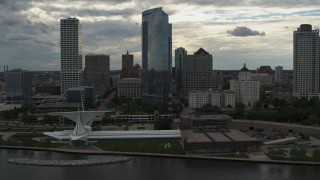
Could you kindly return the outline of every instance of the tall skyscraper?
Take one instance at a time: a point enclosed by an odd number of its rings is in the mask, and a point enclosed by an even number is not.
[[[161,7],[144,11],[142,14],[142,60],[143,70],[142,74],[143,82],[143,102],[153,104],[162,103],[168,103],[171,101],[170,94],[171,75],[172,53],[172,26],[169,22],[168,16]]]
[[[275,82],[282,82],[283,80],[283,67],[281,66],[276,66],[275,69]]]
[[[183,91],[186,98],[188,94],[191,90],[201,90],[218,89],[219,87],[218,76],[213,75],[213,59],[211,54],[210,54],[202,48],[199,49],[199,50],[192,55],[186,55],[183,57],[182,68],[182,77]]]
[[[127,53],[122,55],[122,67],[121,71],[120,78],[131,78],[133,74],[133,66],[134,68],[133,61],[133,56],[131,53],[130,55],[128,51],[127,52]]]
[[[68,88],[77,87],[81,85],[83,80],[82,63],[82,26],[79,20],[75,18],[69,18],[65,19],[60,19],[60,23],[61,57],[61,94],[64,98],[65,92]]]
[[[175,50],[175,78],[177,86],[177,90],[180,90],[182,87],[182,64],[184,56],[187,55],[187,51],[182,47],[180,47]]]
[[[319,50],[320,52],[319,30],[312,30],[312,25],[308,24],[301,24],[297,31],[293,31],[293,43],[294,41],[293,48],[293,96],[301,98],[305,98],[309,99],[315,97],[319,97],[319,75],[320,77],[319,68],[320,61]]]
[[[110,56],[108,55],[100,54],[94,55],[96,54],[90,54],[85,56],[85,85],[93,87],[94,95],[98,95],[102,96],[109,88],[110,90]]]

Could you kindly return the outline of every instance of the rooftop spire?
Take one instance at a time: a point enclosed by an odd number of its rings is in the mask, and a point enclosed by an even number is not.
[[[246,63],[244,63],[243,68],[239,71],[248,71],[250,70],[246,67]]]

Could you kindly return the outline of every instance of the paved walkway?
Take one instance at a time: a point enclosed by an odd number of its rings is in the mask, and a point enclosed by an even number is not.
[[[63,151],[66,150],[64,151],[80,152],[86,153],[87,152],[103,152],[103,150],[95,146],[91,145],[85,147],[79,148],[80,147],[75,147],[68,145],[63,145],[63,146],[56,148]]]
[[[270,158],[263,152],[254,152],[252,153],[247,153],[247,154],[249,158],[249,159],[254,160],[270,160]]]
[[[2,138],[5,142],[6,141],[13,135],[17,133],[15,132],[2,132],[4,133],[0,133],[1,136],[2,134]]]

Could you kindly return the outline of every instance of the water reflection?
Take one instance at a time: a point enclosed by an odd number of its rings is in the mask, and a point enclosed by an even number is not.
[[[142,157],[132,157],[132,160],[126,163],[96,166],[78,167],[50,167],[28,166],[24,166],[6,163],[8,158],[15,157],[24,157],[40,159],[96,159],[103,156],[90,155],[70,154],[50,152],[10,150],[0,149],[0,162],[1,172],[10,172],[8,173],[2,173],[1,179],[26,179],[26,178],[34,180],[43,179],[54,180],[59,179],[63,180],[74,179],[82,180],[95,179],[125,179],[136,180],[150,179],[154,180],[173,179],[182,179],[186,180],[191,179],[207,180],[218,179],[236,180],[259,179],[266,179],[279,180],[285,179],[296,180],[301,179],[318,180],[318,173],[320,167],[314,166],[304,166],[286,165],[270,164],[248,163],[237,162],[215,161],[198,160],[176,159],[164,158]]]

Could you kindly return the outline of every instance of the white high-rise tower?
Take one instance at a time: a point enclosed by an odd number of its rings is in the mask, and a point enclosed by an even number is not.
[[[82,26],[79,20],[75,18],[69,18],[65,19],[60,19],[60,23],[61,57],[61,94],[63,98],[65,95],[65,91],[69,88],[76,87],[82,85],[83,78],[82,65]]]
[[[312,30],[312,25],[308,24],[302,24],[297,30],[293,32],[294,41],[293,52],[293,96],[301,98],[305,98],[309,99],[315,97],[319,97],[319,74],[320,76],[319,69],[319,64],[320,58],[319,54],[320,48],[319,39],[319,30]]]

